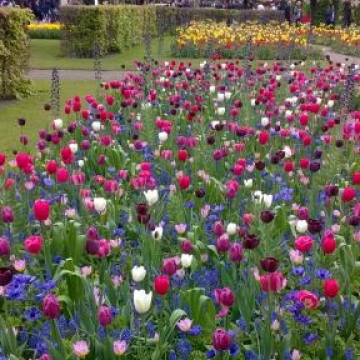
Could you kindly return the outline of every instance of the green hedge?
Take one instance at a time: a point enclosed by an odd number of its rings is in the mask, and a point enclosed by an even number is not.
[[[60,21],[63,25],[62,49],[63,55],[70,57],[93,57],[94,43],[98,43],[104,55],[111,52],[120,52],[144,41],[144,34],[151,36],[162,35],[166,32],[173,32],[177,26],[185,25],[193,20],[200,20],[211,19],[217,21],[235,21],[239,22],[250,21],[270,22],[271,21],[283,21],[283,13],[279,11],[225,10],[202,8],[176,8],[160,6],[144,6],[122,5],[117,6],[107,5],[100,6],[65,6],[60,8]]]
[[[28,36],[32,39],[54,39],[59,40],[61,37],[61,30],[57,30],[53,29],[52,30],[46,29],[40,29],[34,30],[36,29],[30,29],[32,30],[27,30]]]
[[[31,11],[14,8],[0,8],[0,99],[6,99],[23,97],[31,94],[31,81],[26,78],[26,73],[30,56],[30,45],[28,37],[26,33],[26,26],[33,18]]]

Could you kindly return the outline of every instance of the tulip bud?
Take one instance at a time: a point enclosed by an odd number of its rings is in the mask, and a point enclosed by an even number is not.
[[[109,325],[112,321],[112,313],[110,308],[106,306],[101,306],[98,312],[98,318],[100,325],[105,326]]]
[[[166,294],[168,291],[170,287],[170,281],[168,277],[166,276],[157,276],[154,282],[154,288],[157,293],[162,296]]]
[[[226,330],[220,328],[220,329],[215,330],[214,334],[213,335],[213,346],[215,350],[219,351],[223,351],[227,350],[230,346],[231,342],[231,338],[229,334]]]
[[[50,207],[49,203],[45,200],[41,199],[35,201],[33,208],[35,218],[39,221],[44,221],[48,219],[50,215]]]
[[[193,255],[189,254],[182,254],[181,257],[180,261],[183,268],[189,268],[191,265],[193,259]]]
[[[60,315],[60,304],[56,297],[52,294],[50,294],[44,297],[42,304],[42,310],[46,318],[51,319],[55,319],[59,317]]]
[[[97,212],[101,214],[105,212],[106,211],[106,207],[107,203],[106,199],[100,197],[96,197],[95,199],[94,197],[94,207]]]
[[[6,256],[10,255],[11,249],[10,250],[10,245],[7,239],[3,237],[0,237],[0,256]]]
[[[134,266],[132,270],[131,269],[131,273],[133,281],[137,282],[141,282],[145,278],[146,274],[146,268],[145,270],[144,266]]]
[[[14,220],[14,214],[12,209],[8,206],[4,206],[1,211],[1,216],[4,223],[12,223]]]

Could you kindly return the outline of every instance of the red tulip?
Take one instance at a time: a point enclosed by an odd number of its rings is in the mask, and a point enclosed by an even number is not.
[[[41,199],[37,200],[36,200],[33,207],[34,213],[35,218],[39,221],[44,221],[48,219],[50,215],[50,207],[49,203],[45,200]]]
[[[336,249],[337,244],[336,239],[332,236],[328,236],[324,238],[321,244],[322,249],[325,254],[332,254]]]
[[[324,282],[323,287],[324,292],[327,297],[332,298],[336,297],[339,291],[339,285],[336,279],[329,279]]]
[[[178,180],[178,182],[180,189],[185,190],[189,188],[190,184],[191,180],[190,182],[190,177],[183,175],[185,176],[180,176]]]
[[[31,254],[35,255],[41,252],[43,245],[43,240],[41,236],[39,236],[33,235],[26,239],[24,242],[25,249]]]
[[[98,318],[100,325],[105,326],[111,324],[112,320],[112,314],[111,309],[107,306],[102,305],[98,311]]]
[[[343,202],[349,202],[353,200],[355,198],[356,194],[355,190],[351,187],[345,187],[342,194],[342,198]]]
[[[46,318],[51,319],[55,319],[59,317],[60,315],[60,304],[58,300],[53,294],[50,294],[44,297],[42,304],[42,310]]]
[[[162,296],[164,296],[168,291],[170,287],[170,281],[168,277],[169,276],[157,276],[154,282],[154,288],[157,293]]]
[[[353,184],[358,185],[360,184],[360,172],[354,172],[353,177]]]
[[[312,248],[313,244],[313,241],[311,237],[306,235],[302,236],[299,236],[295,241],[295,248],[299,251],[303,253],[308,251]]]
[[[298,292],[296,297],[298,301],[302,302],[305,308],[308,309],[312,310],[316,308],[319,304],[319,301],[316,295],[313,293],[309,291],[305,290],[302,290]]]

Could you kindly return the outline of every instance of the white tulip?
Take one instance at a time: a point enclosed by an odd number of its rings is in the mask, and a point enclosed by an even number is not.
[[[70,143],[69,146],[70,149],[73,154],[75,154],[78,150],[78,144],[76,143]]]
[[[322,100],[320,97],[316,99],[316,102],[319,106],[321,104]]]
[[[145,278],[146,274],[146,269],[143,267],[145,266],[134,266],[131,271],[131,273],[133,281],[137,282],[141,282]]]
[[[169,62],[167,61],[165,61],[164,64],[164,66],[169,66]]]
[[[91,126],[93,130],[93,131],[98,132],[100,131],[101,127],[101,123],[98,121],[93,121],[91,125]]]
[[[295,64],[291,64],[290,67],[290,69],[293,69],[291,70],[295,69]]]
[[[225,95],[225,99],[229,100],[230,99],[232,94],[230,93],[232,92],[225,92],[224,97]]]
[[[292,115],[292,111],[290,110],[286,110],[285,112],[285,116],[286,118]]]
[[[271,205],[273,200],[273,195],[271,195],[263,194],[263,198],[262,200],[266,208],[270,208]]]
[[[329,100],[327,105],[328,105],[329,108],[332,108],[334,105],[334,100]]]
[[[226,63],[222,63],[221,65],[221,69],[224,70],[226,70],[227,66],[227,64]]]
[[[221,107],[217,108],[217,109],[216,113],[221,116],[223,116],[225,113],[225,107]]]
[[[253,193],[253,199],[254,203],[259,204],[261,204],[263,200],[263,193],[260,191],[258,190]]]
[[[209,88],[209,92],[212,93],[214,93],[216,89],[217,88],[213,85],[212,84]]]
[[[285,158],[288,158],[292,156],[292,152],[290,147],[289,146],[285,146],[283,150],[285,154]]]
[[[61,119],[55,119],[53,122],[54,128],[57,130],[59,130],[63,128],[63,120]]]
[[[107,200],[101,197],[95,197],[93,201],[95,210],[99,213],[104,213],[106,210]]]
[[[180,260],[181,264],[183,268],[189,268],[191,265],[193,259],[193,255],[191,254],[182,254]]]
[[[152,291],[150,291],[147,295],[145,291],[146,290],[135,290],[134,293],[134,306],[137,313],[141,314],[145,314],[150,308],[152,300]]]
[[[226,231],[229,236],[234,235],[237,233],[237,225],[234,223],[229,223],[227,226]]]
[[[156,227],[152,232],[152,236],[154,240],[160,241],[163,235],[163,228],[160,226]]]
[[[253,179],[246,179],[248,180],[244,180],[244,184],[245,188],[252,188],[253,184]]]
[[[281,75],[276,75],[276,81],[280,81],[282,77]]]
[[[254,107],[256,104],[256,99],[251,99],[251,101],[250,102],[252,107]]]
[[[168,139],[168,135],[167,132],[163,131],[159,133],[158,136],[160,142],[164,142]]]
[[[159,198],[158,190],[156,189],[152,190],[149,190],[144,192],[145,197],[148,204],[150,206],[154,205],[158,200]]]
[[[84,160],[80,159],[79,161],[78,159],[78,165],[79,167],[83,167],[84,165]]]
[[[218,93],[217,95],[217,99],[219,102],[224,101],[225,97],[226,96],[222,93]]]
[[[306,220],[298,220],[296,223],[296,231],[299,233],[305,233],[308,229],[308,224]]]
[[[264,127],[266,127],[269,123],[270,122],[268,117],[262,117],[261,120],[261,125]]]

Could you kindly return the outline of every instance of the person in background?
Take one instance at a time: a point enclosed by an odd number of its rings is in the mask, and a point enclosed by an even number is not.
[[[352,18],[351,20],[352,14],[351,4],[349,0],[347,0],[344,2],[343,13],[343,28],[349,27],[351,24]]]
[[[331,2],[327,8],[326,7],[325,14],[325,22],[326,26],[334,27],[335,25],[335,9],[333,4]]]
[[[293,10],[293,13],[294,21],[296,24],[300,23],[300,22],[302,18],[302,9],[301,2],[299,1],[297,1]]]
[[[284,12],[284,16],[286,21],[289,23],[291,22],[291,9],[289,1],[285,0],[281,0],[279,7],[279,10]]]

